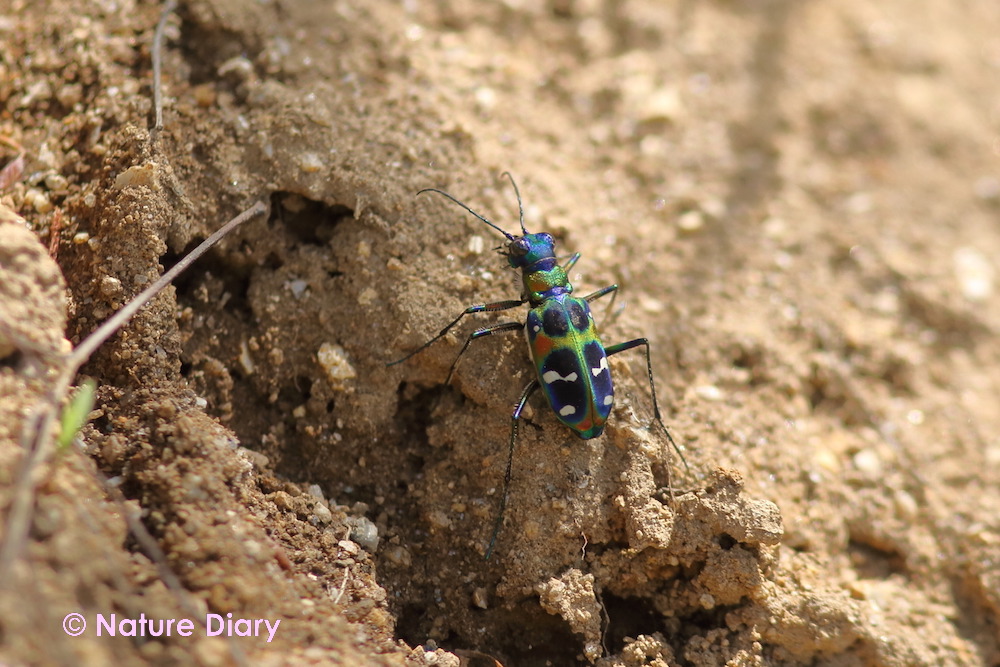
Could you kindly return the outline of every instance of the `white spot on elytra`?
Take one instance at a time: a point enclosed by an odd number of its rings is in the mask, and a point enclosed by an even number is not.
[[[532,329],[533,329],[533,332],[538,333],[536,332],[540,331],[540,326],[536,325],[534,325]]]
[[[559,411],[560,416],[568,416],[572,415],[576,413],[576,408],[571,405],[563,406]]]
[[[604,399],[604,405],[611,405],[613,402],[613,395],[606,395]]]
[[[547,384],[550,384],[558,380],[573,382],[577,381],[578,377],[577,373],[573,372],[564,377],[554,370],[550,370],[545,372],[542,376],[543,381]]]
[[[600,363],[596,368],[592,368],[592,373],[595,378],[604,371],[608,369],[607,357],[603,357],[600,362]]]

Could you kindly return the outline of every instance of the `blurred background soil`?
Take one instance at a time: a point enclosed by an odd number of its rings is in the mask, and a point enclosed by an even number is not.
[[[33,471],[29,531],[0,576],[0,662],[10,664],[197,664],[503,665],[1000,665],[1000,296],[997,286],[1000,252],[1000,5],[993,1],[861,2],[595,0],[346,2],[184,0],[167,16],[163,38],[163,130],[153,130],[152,37],[163,6],[135,0],[0,2],[0,129],[4,171],[0,254],[0,539],[17,540],[9,521],[23,461],[22,430],[69,348],[237,212],[262,199],[270,211],[229,237],[144,309],[82,369],[98,385],[96,405],[76,443]],[[448,368],[471,328],[524,317],[524,309],[478,319],[402,365],[385,367],[423,343],[469,304],[518,297],[518,278],[492,250],[503,238],[441,196],[414,196],[422,187],[443,188],[506,229],[517,231],[517,205],[504,170],[520,185],[528,230],[552,232],[562,253],[583,253],[570,278],[583,294],[618,282],[625,311],[594,302],[605,344],[648,336],[661,407],[690,469],[679,462],[655,428],[641,350],[613,357],[617,406],[601,439],[579,441],[536,398],[521,429],[504,525],[493,558],[483,559],[502,487],[511,408],[532,372],[520,335],[488,338],[472,346],[447,387]],[[204,618],[207,613],[283,621],[271,642],[255,637],[96,637],[94,617],[115,613],[120,618]],[[78,638],[63,632],[63,617],[80,612],[91,626]]]

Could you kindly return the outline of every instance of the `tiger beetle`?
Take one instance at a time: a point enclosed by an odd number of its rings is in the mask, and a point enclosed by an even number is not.
[[[512,176],[504,172],[514,188],[519,208],[520,236],[509,233],[446,192],[433,188],[421,189],[417,194],[433,192],[446,197],[485,224],[503,234],[508,242],[496,250],[506,257],[511,268],[521,270],[523,287],[521,298],[469,306],[436,335],[411,353],[386,365],[392,366],[410,359],[446,335],[465,315],[508,310],[528,303],[530,307],[525,323],[509,322],[480,328],[471,333],[452,364],[445,382],[449,385],[459,361],[473,341],[491,335],[521,330],[525,333],[537,376],[523,389],[512,413],[508,458],[498,514],[486,554],[488,560],[494,549],[506,507],[519,420],[530,397],[541,387],[556,418],[584,440],[600,437],[613,406],[614,388],[607,357],[638,347],[645,347],[646,364],[655,418],[687,469],[683,454],[663,422],[657,401],[648,340],[644,337],[608,346],[602,344],[588,303],[618,290],[618,284],[607,286],[581,298],[575,296],[567,274],[580,258],[582,253],[576,252],[561,266],[555,255],[553,237],[547,233],[527,233],[521,196]]]

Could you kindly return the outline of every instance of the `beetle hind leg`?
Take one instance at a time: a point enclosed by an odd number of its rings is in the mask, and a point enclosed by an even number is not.
[[[644,337],[605,347],[605,354],[609,356],[641,346],[645,347],[645,353],[648,377],[653,406],[655,420],[659,424],[666,436],[668,441],[682,462],[686,471],[691,475],[691,470],[680,447],[676,443],[662,418],[658,403],[651,361],[650,346],[647,338]],[[668,479],[668,489],[672,501],[674,497],[672,484]]]
[[[537,379],[533,379],[524,389],[511,415],[511,429],[508,458],[504,479],[504,483],[497,516],[493,531],[490,539],[485,558],[488,560],[492,555],[499,532],[502,526],[503,516],[505,510],[512,473],[512,464],[520,417],[530,397],[540,386]]]

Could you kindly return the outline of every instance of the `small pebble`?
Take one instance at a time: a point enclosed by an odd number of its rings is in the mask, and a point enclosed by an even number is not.
[[[317,353],[317,357],[319,364],[332,384],[339,387],[346,381],[356,377],[356,371],[350,363],[342,346],[329,343],[323,343]]]
[[[877,477],[881,475],[883,468],[880,458],[874,450],[870,449],[863,449],[855,454],[852,459],[854,465],[857,470],[864,473],[870,477]]]

